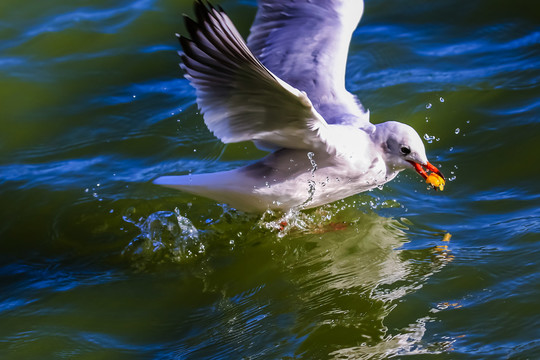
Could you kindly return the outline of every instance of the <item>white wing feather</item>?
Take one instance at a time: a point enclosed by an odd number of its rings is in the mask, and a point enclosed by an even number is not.
[[[257,14],[248,39],[248,46],[268,69],[292,86],[306,92],[316,110],[324,117],[329,124],[352,124],[359,127],[373,127],[369,122],[369,114],[362,106],[358,99],[345,89],[345,72],[347,56],[352,35],[362,15],[364,6],[362,0],[299,0],[291,1],[269,0],[260,0]]]
[[[325,134],[328,124],[314,108],[306,94],[291,86],[270,72],[252,53],[226,14],[222,11],[197,1],[195,5],[197,22],[186,17],[186,23],[191,39],[179,36],[183,49],[183,68],[189,80],[196,90],[198,104],[204,115],[205,123],[212,132],[225,143],[237,142],[249,140],[264,148],[323,149],[328,150],[333,147],[327,144]]]

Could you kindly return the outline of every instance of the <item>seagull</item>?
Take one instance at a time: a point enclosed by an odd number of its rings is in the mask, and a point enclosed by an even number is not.
[[[413,168],[435,187],[439,186],[429,179],[444,183],[444,175],[428,161],[422,139],[412,127],[394,120],[374,125],[369,120],[369,113],[355,96],[345,89],[345,72],[348,50],[352,35],[363,13],[363,0],[260,0],[257,13],[246,43],[222,8],[215,7],[206,1],[196,0],[194,5],[196,20],[184,16],[189,37],[177,35],[183,50],[181,67],[196,92],[198,106],[210,131],[224,143],[251,141],[259,148],[271,152],[267,156],[251,164],[228,171],[209,173],[158,177],[152,183],[209,198],[247,212],[262,212],[269,210],[308,209],[339,200],[380,186],[392,180],[403,170]]]

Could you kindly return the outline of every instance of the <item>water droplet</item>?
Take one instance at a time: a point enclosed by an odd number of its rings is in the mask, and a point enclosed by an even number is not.
[[[453,147],[450,147],[449,150],[451,153],[453,151]]]
[[[203,254],[205,251],[205,245],[202,243],[199,244],[199,249],[198,253],[201,254]]]
[[[445,102],[445,99],[443,97],[439,97],[441,98],[439,99],[441,103]]]
[[[430,104],[429,102],[426,106],[426,109],[430,109],[432,106],[431,102]]]
[[[193,152],[197,152],[197,149],[193,149]]]
[[[460,130],[461,129],[457,128],[455,130],[455,134],[459,134]]]
[[[424,133],[424,138],[428,143],[432,143],[435,138],[435,136],[431,136],[426,133],[425,135]]]

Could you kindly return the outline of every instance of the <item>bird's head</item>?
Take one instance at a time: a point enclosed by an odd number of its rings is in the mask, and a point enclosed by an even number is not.
[[[376,125],[376,140],[382,148],[385,156],[387,165],[397,171],[412,167],[430,184],[435,188],[443,189],[445,180],[443,174],[433,165],[428,161],[422,140],[416,131],[408,125],[399,122],[390,121]],[[425,170],[433,172],[429,174]]]

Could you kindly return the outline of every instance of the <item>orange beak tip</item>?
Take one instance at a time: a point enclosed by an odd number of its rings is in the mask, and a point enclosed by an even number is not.
[[[431,185],[436,189],[443,191],[445,183],[445,180],[439,174],[435,173],[430,173],[426,179],[426,183],[430,184]]]
[[[411,161],[409,161],[413,166],[418,173],[425,179],[426,183],[430,184],[435,190],[443,191],[445,184],[445,179],[442,173],[434,166],[428,162],[425,166],[426,170],[432,172],[428,174],[421,164]]]

